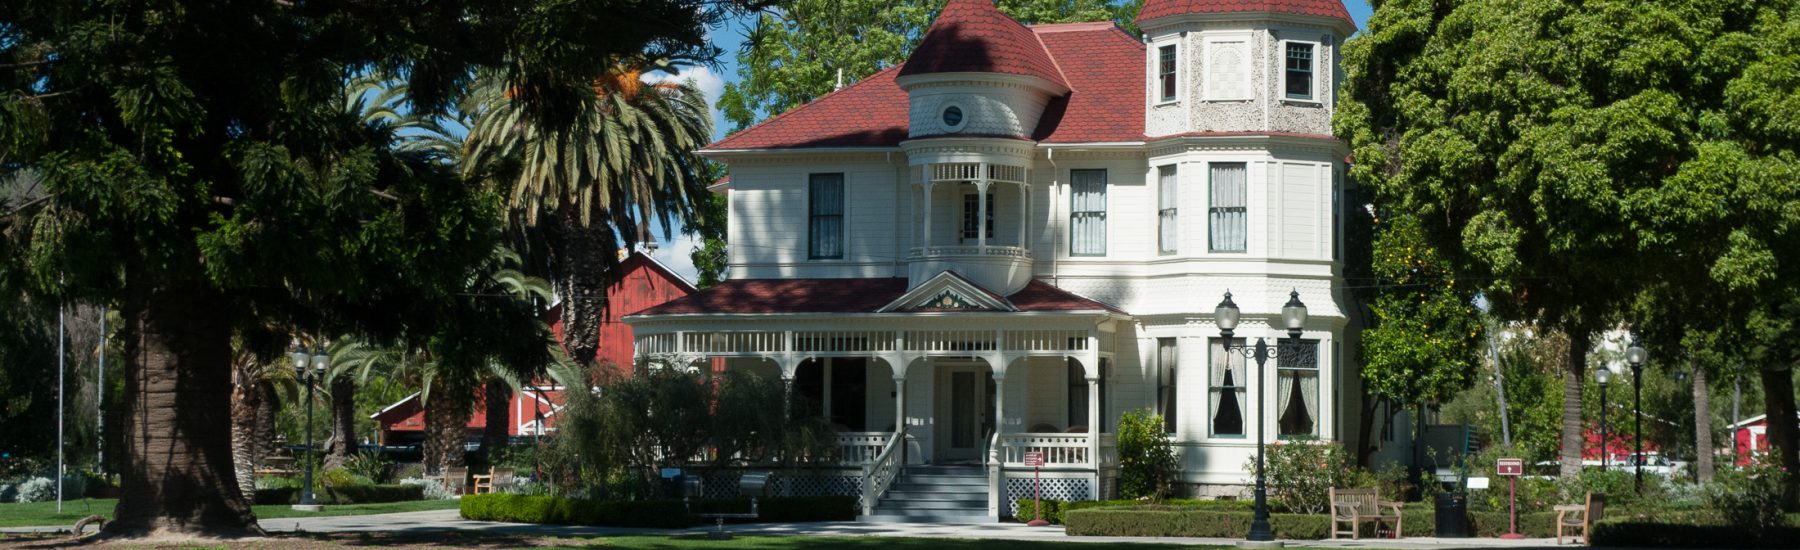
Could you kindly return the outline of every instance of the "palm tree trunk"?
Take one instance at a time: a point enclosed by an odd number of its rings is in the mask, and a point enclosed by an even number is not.
[[[274,456],[278,453],[279,447],[275,431],[278,406],[280,395],[275,389],[263,383],[257,387],[259,405],[258,405],[253,426],[253,456],[258,457],[267,457]]]
[[[1702,482],[1709,482],[1713,479],[1714,463],[1714,452],[1711,428],[1711,416],[1709,398],[1708,376],[1705,368],[1696,356],[1689,355],[1690,370],[1693,374],[1694,382],[1693,391],[1696,441],[1695,477]]]
[[[1771,449],[1783,468],[1784,507],[1791,510],[1796,496],[1800,494],[1800,450],[1800,424],[1797,420],[1796,402],[1794,391],[1792,368],[1766,368],[1759,371],[1764,390],[1765,417],[1767,421],[1767,432]]]
[[[508,438],[510,417],[507,410],[511,399],[511,387],[504,381],[497,378],[491,378],[485,383],[484,396],[485,425],[482,441],[482,454],[491,466],[497,450],[506,445]]]
[[[116,535],[137,536],[161,533],[236,536],[257,531],[255,517],[238,484],[233,465],[230,416],[231,398],[231,354],[229,321],[214,309],[224,299],[204,287],[164,287],[151,280],[136,282],[139,289],[128,296],[125,310],[134,330],[127,346],[127,372],[123,403],[128,412],[122,421],[124,466],[121,470],[121,497],[106,531]]]
[[[327,469],[344,467],[359,447],[354,433],[355,411],[355,397],[356,384],[350,376],[344,375],[334,378],[330,383],[331,405],[331,435],[322,466]]]
[[[255,497],[254,467],[256,462],[257,432],[257,422],[262,403],[262,389],[259,384],[256,370],[260,368],[255,362],[239,362],[235,367],[231,397],[231,440],[233,460],[238,486],[246,501],[254,503]]]
[[[591,226],[582,226],[578,212],[571,207],[565,207],[557,213],[558,223],[556,254],[563,269],[556,281],[557,291],[563,298],[562,320],[564,329],[563,344],[575,361],[584,366],[591,366],[599,354],[598,330],[607,308],[606,293],[615,251],[610,249],[616,240],[600,221]]]
[[[426,466],[432,474],[440,473],[451,467],[461,466],[464,462],[464,444],[469,413],[467,405],[468,395],[457,395],[454,390],[439,377],[433,384],[429,397],[425,401],[426,441],[424,451]]]
[[[1571,480],[1581,473],[1585,438],[1582,408],[1582,396],[1585,379],[1585,363],[1591,335],[1588,331],[1581,329],[1571,329],[1568,333],[1570,343],[1566,367],[1563,372],[1564,384],[1560,474],[1563,480]]]

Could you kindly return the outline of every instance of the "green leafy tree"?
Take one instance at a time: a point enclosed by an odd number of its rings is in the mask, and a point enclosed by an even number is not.
[[[1485,342],[1481,314],[1473,304],[1474,293],[1472,285],[1457,285],[1450,267],[1426,241],[1417,217],[1393,215],[1373,220],[1375,238],[1369,256],[1369,288],[1363,292],[1373,319],[1363,332],[1358,348],[1365,394],[1376,398],[1365,400],[1362,442],[1371,442],[1370,429],[1375,416],[1374,404],[1383,401],[1407,410],[1445,403],[1469,386],[1483,365],[1481,355]],[[1366,463],[1373,447],[1365,443],[1356,453],[1357,463]]]
[[[1795,187],[1793,174],[1795,137],[1794,58],[1795,2],[1680,0],[1570,3],[1551,0],[1469,0],[1450,3],[1397,0],[1378,2],[1367,29],[1344,48],[1347,99],[1337,109],[1336,130],[1354,146],[1353,176],[1374,188],[1379,205],[1417,216],[1426,239],[1453,267],[1459,279],[1478,283],[1497,315],[1568,334],[1561,455],[1566,476],[1580,469],[1581,402],[1592,335],[1617,323],[1640,293],[1660,280],[1705,271],[1706,277],[1675,280],[1727,289],[1724,310],[1791,285],[1793,233]]]
[[[122,495],[108,532],[237,534],[254,529],[254,517],[236,485],[229,442],[231,338],[235,330],[265,358],[279,352],[296,326],[321,335],[360,332],[425,340],[451,365],[479,365],[519,334],[503,329],[522,308],[458,297],[498,236],[493,199],[431,159],[397,150],[393,128],[343,115],[340,93],[349,76],[372,70],[407,76],[407,104],[414,112],[439,113],[458,100],[478,69],[502,71],[532,111],[525,123],[566,120],[574,100],[556,93],[565,81],[590,82],[605,70],[593,61],[646,52],[657,57],[709,53],[704,27],[750,1],[665,0],[623,3],[594,0],[231,3],[126,1],[0,4],[0,180],[26,173],[42,178],[42,195],[0,210],[8,260],[5,277],[36,298],[116,305],[126,322],[126,373]]]

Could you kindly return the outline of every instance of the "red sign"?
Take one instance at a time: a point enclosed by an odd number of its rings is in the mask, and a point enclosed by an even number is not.
[[[1523,473],[1523,463],[1522,459],[1512,458],[1499,458],[1496,463],[1497,475],[1504,476],[1521,476]]]
[[[1044,465],[1044,455],[1042,451],[1027,451],[1024,455],[1024,465],[1030,467],[1040,467]]]

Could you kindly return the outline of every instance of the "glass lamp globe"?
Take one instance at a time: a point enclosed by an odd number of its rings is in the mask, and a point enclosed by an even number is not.
[[[1290,300],[1283,306],[1281,314],[1286,327],[1291,334],[1297,338],[1303,328],[1307,319],[1307,308],[1301,301],[1296,289],[1290,293]]]
[[[1228,290],[1224,295],[1223,301],[1218,304],[1215,309],[1215,321],[1218,327],[1223,331],[1231,331],[1235,330],[1239,319],[1240,311],[1238,307],[1231,299],[1231,294]]]

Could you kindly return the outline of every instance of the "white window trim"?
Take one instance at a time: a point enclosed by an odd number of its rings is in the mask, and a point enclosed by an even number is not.
[[[850,217],[850,200],[849,195],[852,184],[850,171],[841,169],[837,171],[828,171],[806,172],[806,207],[805,218],[807,226],[805,230],[805,262],[834,263],[845,262],[851,259],[849,248],[851,230]],[[843,212],[840,216],[841,222],[841,234],[840,255],[836,257],[812,257],[813,238],[810,231],[812,194],[811,185],[811,176],[818,174],[840,174],[842,179]]]
[[[1180,255],[1183,249],[1181,245],[1180,198],[1181,194],[1180,190],[1182,177],[1181,162],[1170,162],[1153,166],[1151,171],[1150,178],[1156,184],[1156,201],[1153,205],[1152,217],[1157,220],[1156,230],[1157,240],[1156,251],[1159,257],[1171,257]],[[1161,181],[1162,170],[1166,168],[1174,171],[1176,189],[1173,203],[1170,207],[1175,211],[1176,217],[1174,221],[1175,229],[1175,241],[1172,245],[1174,249],[1165,251],[1162,240],[1163,226],[1164,221],[1161,216],[1164,196]]]
[[[1277,70],[1280,75],[1279,86],[1276,90],[1278,100],[1287,103],[1322,105],[1320,62],[1323,44],[1317,41],[1299,40],[1280,40],[1276,50]],[[1289,44],[1307,44],[1313,46],[1313,53],[1311,61],[1311,72],[1312,78],[1310,98],[1294,98],[1288,97],[1287,92],[1288,71],[1286,66],[1287,62],[1287,50]]]
[[[1151,66],[1149,88],[1149,98],[1153,106],[1179,105],[1185,91],[1182,66],[1185,59],[1179,34],[1170,38],[1166,38],[1152,43],[1149,52]],[[1161,98],[1161,53],[1162,47],[1174,47],[1175,58],[1174,63],[1175,91],[1172,98],[1167,99]]]
[[[967,128],[969,124],[970,116],[970,111],[967,107],[963,106],[961,102],[953,100],[948,100],[939,104],[934,114],[936,124],[944,133],[957,133]],[[957,108],[961,113],[960,123],[956,125],[952,125],[945,123],[944,118],[945,113],[952,108]]]
[[[1210,62],[1213,48],[1219,43],[1242,43],[1244,46],[1240,61],[1245,70],[1242,76],[1241,88],[1245,93],[1240,96],[1223,96],[1218,92],[1214,82],[1210,77],[1209,69],[1203,70],[1200,76],[1202,84],[1202,101],[1250,101],[1255,99],[1253,71],[1250,70],[1253,56],[1253,42],[1251,34],[1241,33],[1231,33],[1229,34],[1209,34],[1204,37],[1202,52],[1203,60]]]

